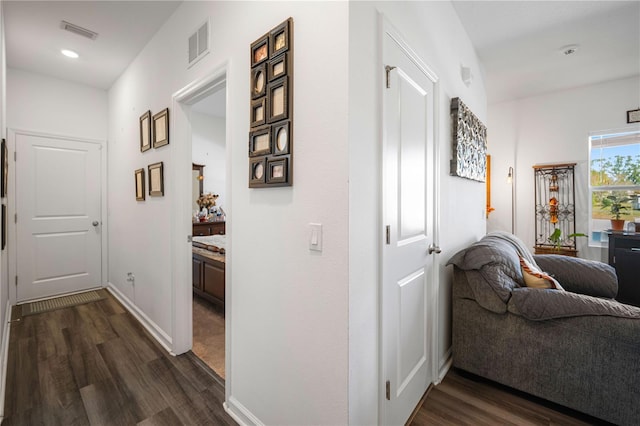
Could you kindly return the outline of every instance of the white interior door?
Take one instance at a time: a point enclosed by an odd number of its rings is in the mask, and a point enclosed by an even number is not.
[[[101,177],[100,144],[63,138],[24,134],[16,134],[16,147],[17,157],[16,166],[17,256],[17,301],[23,301],[93,288],[101,285]]]
[[[435,83],[395,39],[385,32],[383,51],[383,58],[386,69],[386,79],[383,91],[384,138],[383,143],[383,217],[386,234],[383,246],[382,297],[382,363],[385,392],[383,423],[387,425],[403,425],[408,418],[433,379],[432,350],[434,342],[432,330],[432,279],[433,257],[429,253],[429,247],[433,242],[434,204],[433,183],[434,157],[433,153],[434,135],[434,93]]]

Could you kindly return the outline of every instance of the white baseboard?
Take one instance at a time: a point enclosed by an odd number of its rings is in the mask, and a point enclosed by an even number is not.
[[[0,424],[4,418],[4,408],[5,401],[6,385],[8,362],[8,353],[10,329],[11,310],[12,308],[8,300],[5,310],[5,314],[2,340],[0,344],[0,420]]]
[[[109,281],[107,289],[116,299],[122,303],[127,310],[137,319],[154,338],[159,343],[171,354],[174,355],[172,348],[172,338],[167,334],[153,321],[142,311],[126,296],[114,285]]]
[[[244,426],[264,426],[264,424],[256,417],[234,397],[230,396],[228,401],[224,402],[223,406],[225,410],[239,425]]]
[[[453,359],[452,358],[452,350],[453,349],[449,348],[440,367],[437,380],[437,381],[433,383],[436,385],[440,384],[450,369],[451,368]]]

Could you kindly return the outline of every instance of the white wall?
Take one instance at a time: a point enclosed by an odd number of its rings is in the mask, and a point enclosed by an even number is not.
[[[492,156],[492,203],[496,210],[492,212],[487,223],[487,230],[511,230],[511,198],[510,187],[506,181],[508,167],[514,165],[516,190],[516,233],[529,247],[533,248],[535,232],[533,164],[577,162],[575,171],[576,193],[576,232],[588,233],[588,178],[589,174],[588,159],[588,140],[589,132],[624,128],[630,126],[626,122],[626,111],[637,108],[640,94],[640,76],[602,83],[489,106],[489,152]],[[607,261],[606,249],[589,248],[587,239],[577,238],[579,257],[596,260]]]
[[[220,195],[215,204],[226,210],[225,204],[226,200],[226,161],[225,118],[216,117],[192,111],[191,119],[192,131],[192,161],[197,164],[205,165],[203,172],[203,189],[204,193],[212,193]]]
[[[9,302],[8,252],[8,249],[4,249],[0,256],[0,321],[5,321],[0,328],[0,389],[3,389],[0,393],[0,423],[4,414],[4,400],[6,385],[6,373],[5,364],[7,361],[6,356],[8,348],[8,333],[9,325],[7,321],[10,313]],[[6,138],[7,134],[6,129],[6,58],[4,24],[4,3],[0,3],[0,138]]]
[[[17,69],[9,68],[7,72],[7,127],[11,129],[26,130],[82,138],[101,140],[107,140],[107,91],[58,79],[35,73]]]
[[[378,375],[378,266],[382,227],[379,214],[381,208],[380,193],[381,171],[380,98],[382,81],[377,11],[381,11],[424,61],[440,77],[440,97],[436,100],[440,113],[438,126],[440,197],[440,244],[442,251],[436,262],[440,278],[438,306],[438,367],[447,361],[451,343],[450,307],[451,303],[451,268],[443,266],[455,252],[480,238],[485,232],[485,197],[484,184],[449,176],[449,161],[452,156],[451,122],[449,112],[451,98],[460,97],[482,121],[486,123],[486,97],[478,61],[473,48],[450,2],[350,2],[349,59],[349,219],[349,269],[350,273],[349,298],[349,415],[351,424],[378,424],[377,408],[380,379]],[[461,64],[472,68],[476,80],[469,88],[460,79]]]
[[[240,410],[240,404],[263,424],[345,424],[347,420],[348,225],[347,84],[347,46],[348,4],[329,2],[184,2],[174,13],[109,91],[110,280],[151,320],[171,338],[171,219],[172,203],[178,196],[169,181],[163,197],[136,202],[133,195],[133,171],[156,161],[164,161],[166,178],[172,175],[172,148],[186,141],[172,139],[169,146],[140,153],[138,147],[138,117],[149,108],[154,113],[171,105],[173,93],[227,62],[228,66],[227,95],[229,100],[227,126],[232,198],[227,195],[231,247],[226,266],[231,278],[232,296],[227,305],[227,317],[231,326],[231,363],[226,382],[231,410]],[[295,162],[293,188],[248,189],[249,44],[290,16],[294,21],[295,56],[294,131]],[[212,52],[191,69],[186,69],[187,36],[200,25],[205,17],[211,17]],[[324,252],[312,254],[308,249],[309,222],[324,224]],[[136,275],[135,287],[125,280],[128,270]],[[187,276],[178,285],[189,285]]]

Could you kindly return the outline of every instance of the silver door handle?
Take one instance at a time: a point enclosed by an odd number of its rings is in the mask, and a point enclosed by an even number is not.
[[[437,254],[441,253],[441,249],[440,247],[435,245],[436,244],[431,244],[428,248],[428,254],[433,254],[434,252]]]
[[[99,222],[97,221],[93,221],[92,224],[95,228],[96,227],[99,225]]]

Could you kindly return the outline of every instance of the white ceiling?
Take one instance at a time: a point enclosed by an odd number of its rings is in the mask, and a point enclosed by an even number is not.
[[[471,70],[475,74],[484,74],[489,104],[640,74],[640,1],[455,1],[453,4],[482,62],[483,70]],[[109,88],[117,78],[179,5],[180,1],[86,1],[4,1],[5,25],[8,66],[32,71],[105,89]],[[100,33],[98,38],[93,41],[59,29],[61,19]],[[558,49],[568,44],[580,44],[576,55],[564,56]],[[62,48],[74,49],[82,56],[73,61],[59,54]]]
[[[224,88],[215,92],[192,105],[192,111],[207,115],[221,118],[226,116],[226,88]]]
[[[592,84],[609,80],[640,75],[640,1],[456,1],[453,4],[481,60],[489,104],[532,96],[539,94]],[[560,47],[578,43],[579,48],[576,54],[569,56],[562,55]]]
[[[179,5],[182,1],[3,1],[7,57],[7,66],[45,74],[107,90]],[[93,40],[62,30],[59,23],[63,20],[98,33],[98,37]],[[80,58],[74,60],[63,56],[59,51],[64,48],[73,50],[80,54]]]

